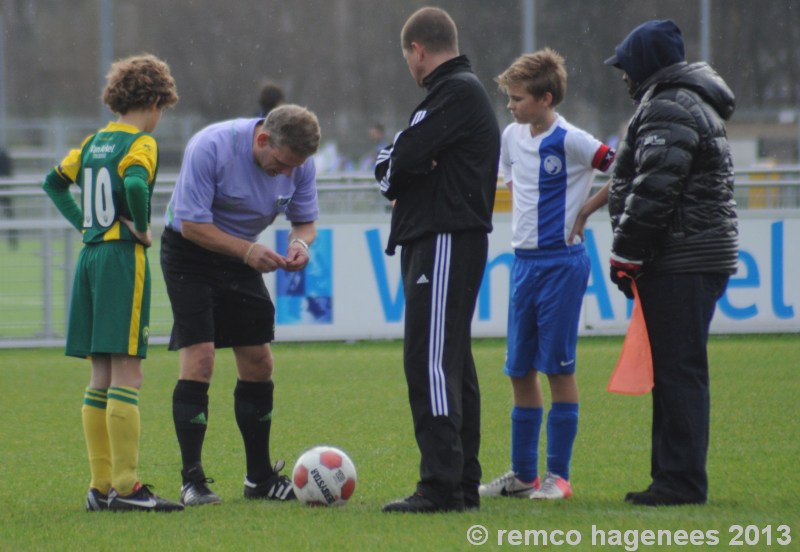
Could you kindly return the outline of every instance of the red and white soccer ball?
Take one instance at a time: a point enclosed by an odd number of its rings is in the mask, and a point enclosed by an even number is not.
[[[303,453],[297,461],[292,471],[292,481],[295,494],[300,501],[310,505],[325,506],[337,506],[344,505],[350,498],[354,492],[357,480],[356,469],[351,459],[340,449],[330,446],[317,446]]]

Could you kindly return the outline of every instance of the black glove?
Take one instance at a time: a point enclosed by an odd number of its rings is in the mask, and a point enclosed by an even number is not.
[[[613,283],[617,285],[618,289],[623,292],[628,299],[633,299],[632,281],[640,271],[642,262],[638,261],[631,261],[612,254],[610,262],[610,278]]]
[[[628,299],[633,299],[634,297],[631,284],[632,282],[633,275],[612,265],[610,268],[610,279]],[[622,276],[618,275],[622,273]]]

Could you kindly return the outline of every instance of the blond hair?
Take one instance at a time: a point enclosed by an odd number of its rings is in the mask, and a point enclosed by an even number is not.
[[[522,85],[534,98],[542,98],[548,91],[552,96],[552,106],[556,106],[562,102],[565,96],[567,87],[567,77],[564,57],[548,47],[531,54],[524,54],[516,59],[506,70],[494,79],[505,93],[512,86]]]

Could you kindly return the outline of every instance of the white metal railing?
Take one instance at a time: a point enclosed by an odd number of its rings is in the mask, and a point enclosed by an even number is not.
[[[800,166],[782,166],[778,167],[760,167],[737,170],[735,174],[735,192],[738,206],[742,209],[791,209],[800,208]],[[334,209],[335,213],[360,212],[375,209],[379,212],[386,211],[386,201],[378,194],[373,175],[367,172],[333,173],[318,175],[317,183],[321,202]],[[32,198],[38,207],[42,207],[38,199],[42,197],[41,184],[43,175],[21,175],[0,179],[0,201],[4,202],[3,209],[17,208],[16,201],[21,202],[20,208]],[[157,202],[167,202],[177,177],[176,173],[159,174],[153,198]],[[598,172],[595,186],[599,187],[608,178]],[[4,224],[7,215],[4,210],[0,229],[6,229],[15,223]],[[39,213],[35,219],[41,220]],[[158,212],[155,204],[153,211]],[[24,217],[14,216],[19,219]]]
[[[60,215],[41,189],[41,176],[20,176],[0,180],[0,347],[63,345],[66,322],[66,314],[71,288],[74,262],[81,245],[79,236]],[[741,210],[746,210],[750,216],[772,216],[776,213],[800,210],[800,167],[742,169],[736,173],[736,198]],[[339,215],[377,215],[388,218],[389,204],[378,192],[372,175],[367,173],[322,174],[318,180],[321,213],[334,219]],[[152,275],[151,334],[156,342],[163,341],[170,331],[171,314],[156,254],[151,254],[150,263]],[[152,205],[154,234],[159,236],[163,225],[162,218],[176,178],[176,174],[161,174],[155,191]],[[509,208],[508,191],[502,188],[498,190],[497,212],[507,212]]]

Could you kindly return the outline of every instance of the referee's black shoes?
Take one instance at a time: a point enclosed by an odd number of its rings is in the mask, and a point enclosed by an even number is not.
[[[382,511],[388,513],[425,513],[448,512],[455,512],[466,511],[463,500],[444,506],[440,505],[429,499],[419,492],[415,493],[406,498],[397,500],[389,503],[384,506]],[[468,509],[479,509],[476,507]]]
[[[628,492],[625,497],[625,502],[635,505],[642,506],[648,506],[652,507],[665,506],[697,505],[706,503],[706,499],[688,499],[666,494],[649,488],[641,492]]]

